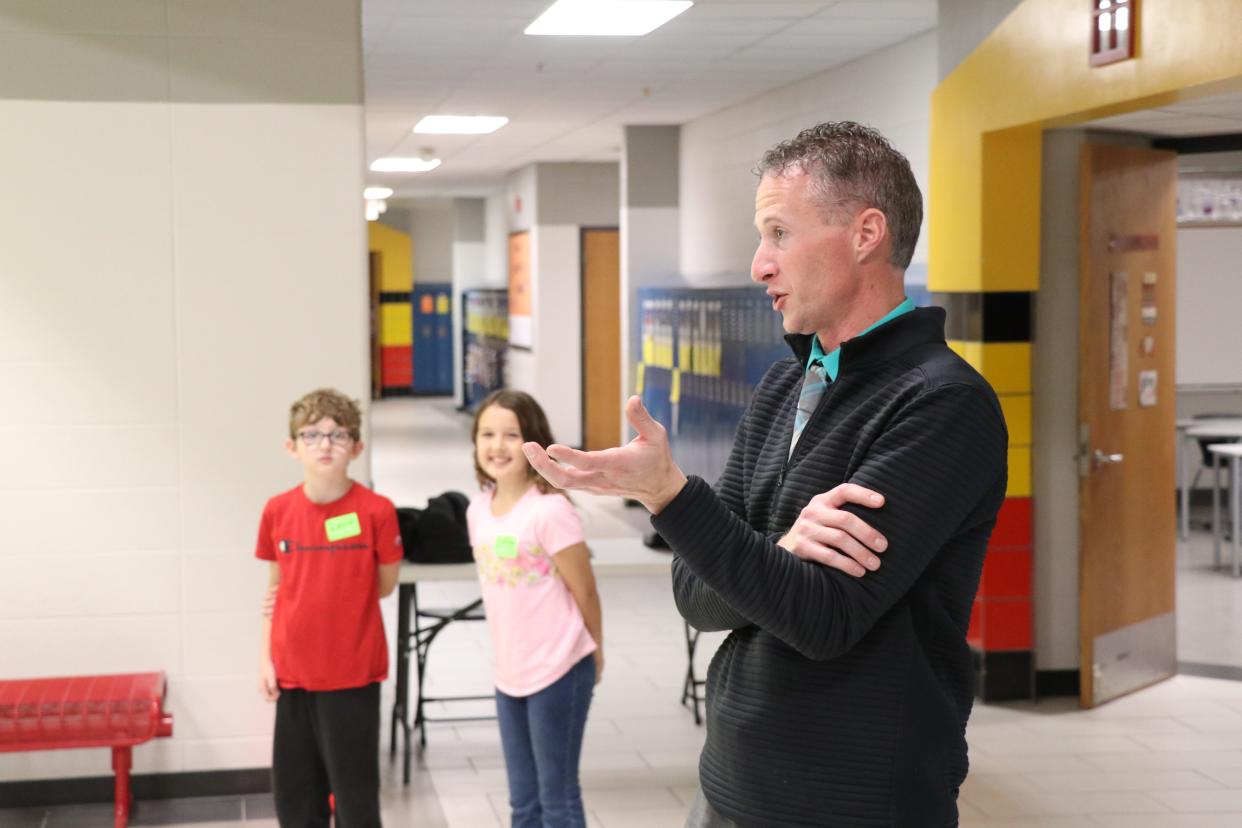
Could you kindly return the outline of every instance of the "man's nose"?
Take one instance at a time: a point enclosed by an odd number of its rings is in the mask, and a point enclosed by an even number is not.
[[[774,276],[776,271],[775,264],[770,256],[765,252],[764,248],[761,244],[757,249],[754,257],[752,261],[751,272],[751,280],[757,283],[761,283]]]

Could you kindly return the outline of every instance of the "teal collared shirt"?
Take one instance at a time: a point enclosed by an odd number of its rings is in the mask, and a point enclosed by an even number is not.
[[[829,381],[836,381],[839,372],[840,352],[839,346],[829,353],[824,354],[817,335],[813,339],[811,353],[807,363],[807,370],[814,363],[819,362],[824,368]],[[859,336],[863,335],[896,318],[915,309],[915,305],[906,297],[899,305],[879,320],[863,331]]]

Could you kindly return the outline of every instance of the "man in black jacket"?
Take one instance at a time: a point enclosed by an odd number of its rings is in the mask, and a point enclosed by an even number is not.
[[[984,379],[945,345],[942,309],[915,309],[904,297],[903,280],[922,222],[921,196],[907,161],[875,130],[846,122],[821,124],[770,150],[761,162],[755,214],[760,240],[751,271],[781,314],[793,355],[770,367],[742,420],[725,472],[714,488],[681,472],[672,460],[664,431],[632,397],[625,410],[639,436],[624,447],[586,454],[562,446],[525,448],[533,466],[556,485],[635,497],[651,511],[653,525],[674,549],[674,590],[680,612],[696,629],[732,631],[711,662],[707,686],[708,735],[700,764],[701,791],[687,826],[880,826],[946,828],[958,824],[956,798],[967,769],[965,727],[972,704],[970,655],[964,638],[989,536],[1005,494],[1007,435],[998,400]]]

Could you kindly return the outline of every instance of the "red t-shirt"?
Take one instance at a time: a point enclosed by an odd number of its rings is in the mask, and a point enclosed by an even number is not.
[[[401,561],[402,547],[394,504],[356,482],[344,496],[328,504],[312,504],[300,486],[270,499],[263,510],[255,557],[280,564],[280,583],[272,622],[271,653],[280,687],[322,691],[360,687],[387,678],[388,652],[378,601],[377,566]]]

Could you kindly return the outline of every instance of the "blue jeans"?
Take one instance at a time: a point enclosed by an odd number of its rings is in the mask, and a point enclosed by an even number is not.
[[[579,762],[585,725],[594,687],[595,668],[593,655],[588,655],[550,686],[530,696],[514,697],[496,690],[497,712],[508,778],[511,810],[511,828],[581,828],[586,825],[579,783]]]

